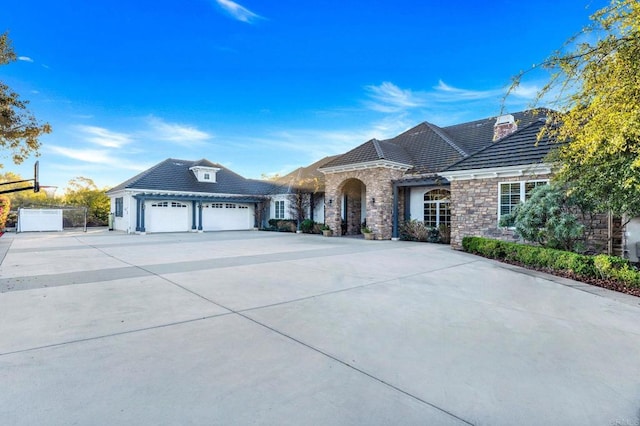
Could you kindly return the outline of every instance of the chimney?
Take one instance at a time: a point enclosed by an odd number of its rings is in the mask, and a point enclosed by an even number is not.
[[[505,137],[515,132],[518,128],[513,115],[508,114],[497,117],[494,127],[494,132],[493,141],[496,141]]]

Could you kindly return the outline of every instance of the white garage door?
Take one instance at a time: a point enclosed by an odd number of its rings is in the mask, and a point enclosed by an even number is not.
[[[244,230],[253,228],[253,207],[248,205],[233,203],[207,203],[203,205],[203,231],[234,230]]]
[[[147,232],[183,232],[191,230],[189,218],[191,217],[189,213],[190,209],[188,205],[184,203],[176,201],[147,201],[145,204],[145,228]]]

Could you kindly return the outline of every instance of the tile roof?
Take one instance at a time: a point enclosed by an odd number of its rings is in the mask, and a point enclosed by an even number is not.
[[[182,160],[169,158],[109,190],[108,193],[124,189],[137,189],[157,191],[176,191],[196,193],[259,195],[269,193],[275,185],[265,181],[247,179],[239,175],[219,164],[211,162],[205,159],[194,161]],[[195,166],[214,167],[220,169],[216,174],[216,182],[199,182],[190,168]]]
[[[391,139],[383,140],[372,139],[325,164],[325,168],[370,162],[383,159],[413,166],[407,173],[421,175],[439,172],[469,156],[473,153],[493,144],[494,126],[497,117],[493,117],[445,127],[440,127],[428,122],[424,122]],[[541,109],[536,111],[526,111],[513,113],[515,120],[521,130],[545,115],[546,110]]]
[[[512,134],[481,149],[467,158],[457,162],[446,169],[446,171],[474,170],[476,169],[493,168],[534,164],[542,163],[554,144],[546,137],[537,142],[537,136],[541,129],[545,124],[544,119],[538,119],[521,128]]]

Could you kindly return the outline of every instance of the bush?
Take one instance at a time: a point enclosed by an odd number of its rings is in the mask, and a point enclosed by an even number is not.
[[[514,208],[511,214],[501,217],[500,225],[514,227],[516,235],[528,241],[552,248],[578,252],[584,251],[585,226],[581,224],[573,213],[577,208],[576,201],[566,195],[563,189],[554,185],[542,185],[533,190],[526,202],[518,205]]]
[[[437,228],[428,227],[422,221],[414,220],[410,220],[403,223],[400,228],[400,237],[402,240],[411,241],[437,243],[441,243],[450,244],[450,228],[445,225],[441,225]]]
[[[590,256],[567,251],[496,240],[479,237],[464,237],[462,243],[463,251],[494,259],[515,262],[528,266],[540,268],[547,268],[557,271],[570,271],[579,277],[612,279],[631,287],[640,287],[640,273],[628,260],[613,256],[604,255]]]
[[[273,230],[281,232],[296,232],[297,228],[297,221],[289,219],[269,219],[268,223],[269,227],[264,230]]]
[[[315,224],[314,220],[306,219],[301,222],[300,226],[300,230],[304,233],[312,233]]]

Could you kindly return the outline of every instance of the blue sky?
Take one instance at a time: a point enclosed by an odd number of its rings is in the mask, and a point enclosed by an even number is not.
[[[41,184],[60,186],[59,195],[69,180],[77,176],[92,178],[99,187],[110,187],[169,157],[193,160],[204,158],[221,164],[246,177],[259,179],[262,174],[283,174],[329,155],[342,153],[374,137],[389,138],[425,120],[443,126],[499,114],[501,98],[513,75],[539,62],[589,22],[588,16],[608,3],[601,0],[456,2],[412,1],[275,1],[241,0],[123,1],[100,2],[73,0],[59,2],[37,1],[6,2],[0,15],[0,31],[8,31],[20,60],[0,68],[0,79],[30,101],[30,110],[53,126],[53,133],[42,138]],[[547,75],[533,72],[506,106],[507,112],[525,109]],[[3,157],[4,170],[30,176],[35,158],[18,167]]]

